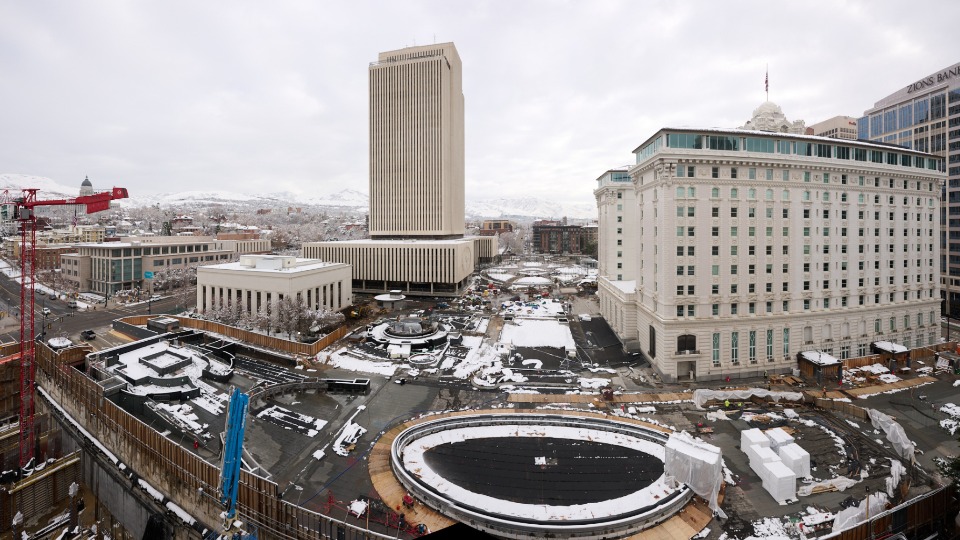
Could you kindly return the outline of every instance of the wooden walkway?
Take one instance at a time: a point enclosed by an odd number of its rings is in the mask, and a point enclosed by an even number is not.
[[[369,456],[368,467],[373,486],[385,504],[404,514],[408,523],[415,524],[424,523],[433,533],[457,523],[418,501],[413,508],[404,508],[401,503],[406,491],[393,474],[390,464],[390,452],[392,443],[401,432],[418,423],[443,418],[483,414],[537,414],[530,411],[514,409],[491,409],[484,410],[458,411],[429,416],[408,421],[389,430],[377,441]],[[703,501],[696,497],[678,513],[660,525],[644,531],[630,538],[649,540],[665,538],[670,539],[687,539],[699,532],[712,518],[712,513]],[[570,416],[585,416],[609,419],[607,414],[584,411],[571,411],[551,410],[543,414]],[[634,419],[617,417],[614,420],[640,425],[663,432],[670,433],[670,429]],[[644,396],[643,402],[651,401],[652,394],[637,394],[634,396]],[[685,396],[689,400],[689,394],[661,394],[672,396]]]
[[[511,393],[506,401],[516,403],[592,403],[605,402],[599,394],[537,394]],[[680,393],[630,393],[614,395],[612,400],[604,403],[652,403],[663,403],[692,400],[692,392],[682,392]]]
[[[669,519],[659,525],[642,531],[628,538],[632,540],[688,540],[700,532],[712,519],[712,512],[704,501],[698,497],[694,497],[687,505]]]
[[[932,377],[924,376],[912,379],[908,379],[886,384],[882,384],[846,389],[842,392],[853,398],[857,398],[863,395],[870,395],[891,390],[905,389],[937,381]]]

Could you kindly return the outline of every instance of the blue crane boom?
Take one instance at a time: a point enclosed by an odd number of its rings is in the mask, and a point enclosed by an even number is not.
[[[225,444],[221,466],[221,477],[220,481],[221,503],[227,508],[225,516],[229,519],[233,519],[236,514],[236,504],[241,466],[244,430],[249,398],[247,394],[241,392],[238,388],[234,388],[231,395],[226,426]]]

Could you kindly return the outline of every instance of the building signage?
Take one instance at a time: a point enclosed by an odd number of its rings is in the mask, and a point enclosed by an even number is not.
[[[154,273],[150,271],[145,271],[144,274],[144,278],[146,279],[150,279],[154,278]]]
[[[947,70],[920,80],[912,84],[907,87],[907,93],[911,93],[933,85],[943,83],[954,77],[960,76],[960,63]]]

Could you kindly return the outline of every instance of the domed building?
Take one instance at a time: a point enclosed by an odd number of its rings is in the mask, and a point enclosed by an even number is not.
[[[780,106],[772,102],[767,101],[754,110],[752,119],[738,129],[797,134],[803,135],[806,131],[805,121],[799,120],[791,122],[786,118]]]
[[[94,194],[94,190],[91,182],[88,177],[86,177],[81,184],[79,195],[82,196],[90,195]]]

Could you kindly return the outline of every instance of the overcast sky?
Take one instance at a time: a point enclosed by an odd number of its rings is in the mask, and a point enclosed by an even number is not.
[[[468,199],[530,195],[560,202],[592,202],[596,178],[607,168],[630,163],[633,149],[662,126],[737,127],[764,101],[764,69],[769,64],[771,100],[781,105],[789,120],[804,119],[808,125],[839,114],[859,116],[876,101],[918,79],[960,61],[960,1],[622,1],[381,1],[90,1],[0,0],[0,172],[45,176],[65,185],[78,185],[88,174],[96,187],[126,186],[131,194],[216,189],[250,193],[280,191],[325,195],[348,187],[368,191],[367,67],[380,51],[453,40],[462,58],[466,115],[466,178]]]

